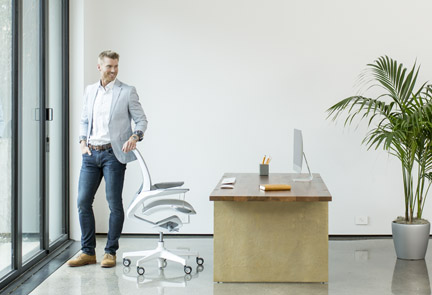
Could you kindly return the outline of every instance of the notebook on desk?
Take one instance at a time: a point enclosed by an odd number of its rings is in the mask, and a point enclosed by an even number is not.
[[[234,189],[234,184],[236,180],[236,178],[234,177],[227,177],[222,179],[220,187],[222,189]]]

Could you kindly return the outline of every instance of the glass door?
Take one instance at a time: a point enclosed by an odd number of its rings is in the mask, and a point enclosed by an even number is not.
[[[40,184],[41,168],[40,145],[41,132],[40,127],[41,115],[40,82],[38,78],[40,75],[40,31],[39,29],[41,20],[39,10],[40,4],[38,0],[24,0],[22,3],[22,72],[21,101],[19,109],[21,116],[19,122],[19,156],[20,186],[22,227],[21,231],[22,247],[22,261],[25,262],[41,250],[41,229],[40,218],[41,188]]]
[[[0,0],[0,205],[0,235],[0,277],[11,271],[12,243],[12,165],[12,146],[11,127],[12,105],[12,85],[11,81],[12,77],[11,73],[12,65],[12,0]]]
[[[61,246],[68,242],[67,214],[68,206],[68,78],[68,0],[0,0],[0,236],[0,290],[22,275],[33,266],[49,256]]]
[[[48,36],[49,40],[48,51],[48,93],[46,103],[47,108],[46,135],[47,171],[48,175],[47,180],[49,212],[48,216],[49,230],[49,243],[51,244],[61,237],[65,233],[64,210],[64,203],[62,199],[64,184],[63,180],[65,166],[64,159],[64,151],[63,144],[64,138],[63,129],[64,123],[62,91],[63,89],[62,69],[63,71],[62,16],[62,1],[54,0],[48,1]]]

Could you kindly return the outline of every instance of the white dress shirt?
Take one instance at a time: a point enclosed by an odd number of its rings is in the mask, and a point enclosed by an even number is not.
[[[94,102],[93,112],[92,129],[91,134],[89,139],[89,143],[93,145],[102,145],[110,143],[110,137],[108,125],[113,94],[113,88],[115,80],[105,86],[99,85],[97,92],[96,98]]]

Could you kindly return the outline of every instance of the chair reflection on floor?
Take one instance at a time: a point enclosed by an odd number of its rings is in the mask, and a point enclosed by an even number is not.
[[[126,266],[123,270],[123,278],[127,280],[136,282],[138,288],[156,288],[159,295],[164,294],[166,288],[181,288],[187,287],[187,282],[199,277],[199,273],[204,270],[204,265],[197,265],[195,273],[186,274],[182,276],[168,277],[165,274],[165,269],[161,268],[158,271],[158,275],[142,275],[136,276],[130,275],[131,268]]]
[[[133,199],[127,210],[127,218],[141,221],[151,225],[159,232],[159,240],[157,248],[153,250],[136,251],[123,253],[123,265],[129,267],[131,263],[130,257],[139,257],[136,263],[137,271],[138,275],[143,275],[145,270],[142,264],[147,261],[157,259],[159,268],[165,268],[168,260],[179,263],[184,266],[184,272],[189,275],[192,271],[192,268],[186,264],[186,259],[181,256],[195,257],[198,265],[204,264],[204,259],[199,256],[198,252],[194,252],[181,250],[169,250],[164,247],[164,233],[169,232],[177,232],[182,225],[190,222],[190,215],[196,214],[196,212],[190,203],[185,200],[185,195],[190,189],[180,187],[185,183],[183,182],[169,182],[159,183],[152,185],[149,171],[145,162],[138,150],[132,150],[136,156],[140,166],[142,174],[142,183],[140,188]],[[181,216],[186,216],[187,222],[182,221]]]

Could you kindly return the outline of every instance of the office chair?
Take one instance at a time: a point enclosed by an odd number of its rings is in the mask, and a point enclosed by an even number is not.
[[[141,257],[136,261],[137,273],[142,276],[145,272],[145,268],[140,265],[145,262],[150,260],[157,259],[159,268],[163,268],[167,266],[167,260],[179,263],[184,266],[184,272],[189,275],[192,271],[192,267],[186,265],[186,259],[180,256],[194,256],[198,265],[203,265],[204,259],[199,256],[198,252],[185,251],[179,250],[169,250],[165,248],[163,237],[164,233],[169,232],[178,232],[183,223],[179,216],[186,215],[189,223],[190,219],[190,215],[197,214],[194,209],[185,199],[185,195],[190,189],[180,187],[185,183],[183,182],[168,182],[152,184],[149,171],[145,162],[139,151],[135,149],[133,151],[136,156],[142,172],[142,183],[127,210],[127,218],[143,221],[151,225],[159,231],[159,241],[156,249],[123,253],[123,265],[128,268],[131,263],[130,257]]]

